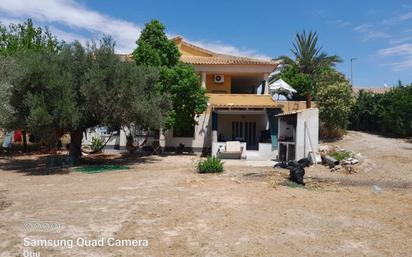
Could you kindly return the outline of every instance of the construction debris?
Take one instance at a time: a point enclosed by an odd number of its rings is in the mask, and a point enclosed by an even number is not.
[[[319,147],[323,163],[325,165],[329,167],[331,172],[340,172],[342,171],[349,174],[357,173],[359,168],[358,169],[357,165],[363,162],[366,158],[360,153],[355,154],[351,152],[337,146],[329,147],[331,146],[322,146]]]

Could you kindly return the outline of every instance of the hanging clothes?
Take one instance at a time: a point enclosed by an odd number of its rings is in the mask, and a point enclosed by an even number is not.
[[[2,147],[6,149],[10,149],[11,147],[13,136],[13,132],[7,132],[4,138],[3,142]]]
[[[22,142],[22,130],[18,129],[14,132],[13,140],[14,142],[18,142],[18,143]]]

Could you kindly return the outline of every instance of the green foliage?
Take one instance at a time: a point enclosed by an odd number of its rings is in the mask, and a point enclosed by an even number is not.
[[[0,94],[1,101],[0,120],[0,126],[8,128],[21,128],[26,129],[27,125],[26,118],[29,114],[27,108],[22,104],[25,100],[26,86],[33,87],[37,86],[34,80],[38,80],[44,82],[45,78],[41,76],[43,67],[40,65],[49,64],[43,60],[39,60],[36,58],[30,61],[30,57],[36,52],[55,52],[60,49],[61,43],[46,29],[34,26],[32,20],[30,18],[22,24],[11,24],[7,27],[0,24],[0,44],[1,68],[0,72],[1,77]],[[11,81],[15,82],[15,78],[26,72],[30,68],[20,65],[20,71],[13,58],[18,60],[24,56],[24,61],[28,62],[32,70],[31,77],[25,77],[24,85],[20,91],[11,86]],[[39,114],[40,110],[35,110]]]
[[[324,125],[328,129],[338,129],[336,128],[345,129],[347,127],[352,104],[353,104],[352,92],[351,88],[348,83],[342,82],[333,84],[330,85],[326,85],[320,88],[318,94],[318,99],[317,103],[319,107],[319,113],[320,119]]]
[[[7,128],[7,123],[13,120],[15,116],[15,111],[10,102],[10,99],[12,95],[11,89],[12,90],[11,80],[12,72],[15,68],[14,61],[3,58],[0,58],[0,115],[0,128]]]
[[[100,137],[92,137],[91,148],[93,152],[98,152],[102,150],[104,142],[103,141]]]
[[[352,109],[350,124],[350,128],[360,130],[399,136],[412,136],[412,83],[408,86],[403,86],[401,83],[400,85],[383,94],[375,94],[361,90],[356,98],[356,102]]]
[[[165,30],[165,26],[157,20],[153,20],[146,24],[137,42],[138,47],[134,50],[133,55],[136,64],[141,65],[158,67],[162,66],[171,67],[175,66],[179,60],[180,54],[175,43],[169,40],[168,39],[164,31]]]
[[[171,128],[182,129],[192,127],[195,123],[194,116],[203,113],[207,107],[207,99],[204,89],[200,87],[199,78],[195,72],[193,66],[187,64],[179,63],[173,68],[162,68],[161,79],[159,86],[161,92],[169,93],[173,104],[173,109],[169,114],[166,121],[166,128]]]
[[[339,56],[335,55],[330,56],[323,52],[321,47],[318,46],[318,33],[310,31],[308,34],[304,31],[301,33],[297,33],[295,37],[295,41],[291,50],[294,56],[294,60],[286,56],[279,57],[283,62],[286,67],[282,71],[280,77],[286,82],[296,89],[298,92],[293,98],[293,100],[302,100],[306,98],[308,102],[312,96],[316,97],[318,91],[321,85],[319,83],[322,79],[318,78],[327,70],[335,71],[333,68],[336,64],[342,62]],[[336,82],[334,81],[328,81],[327,85]]]
[[[339,161],[345,160],[346,159],[352,157],[353,154],[349,151],[332,151],[334,152],[330,152],[327,154]]]
[[[301,33],[297,33],[295,37],[295,41],[293,44],[293,49],[291,50],[295,57],[295,62],[299,65],[301,72],[311,75],[313,77],[318,72],[320,68],[325,67],[329,67],[333,66],[337,63],[342,62],[339,56],[335,55],[329,56],[325,53],[321,51],[321,47],[317,46],[318,37],[318,33],[310,31],[307,35],[305,31]]]
[[[137,43],[137,47],[133,53],[133,57],[136,63],[142,65],[155,67],[159,67],[161,71],[160,78],[157,88],[161,93],[170,95],[173,109],[168,114],[164,126],[169,129],[173,127],[178,129],[191,127],[196,123],[194,118],[205,111],[207,107],[207,99],[204,89],[200,87],[199,78],[194,69],[193,66],[179,62],[180,54],[177,47],[174,42],[169,41],[164,31],[165,27],[158,20],[153,20],[147,23]]]
[[[300,101],[306,99],[306,94],[307,96],[308,90],[313,92],[313,84],[312,80],[308,74],[301,73],[297,65],[296,64],[293,64],[286,66],[280,75],[280,78],[290,85],[298,92],[292,95],[292,100]]]
[[[80,157],[80,151],[82,132],[88,128],[100,125],[111,127],[119,127],[133,123],[146,128],[159,128],[164,121],[164,117],[170,109],[170,101],[168,96],[157,91],[153,90],[159,79],[158,69],[138,66],[133,63],[122,62],[114,52],[114,42],[108,37],[102,39],[99,46],[91,45],[86,48],[77,42],[70,44],[63,44],[59,51],[36,51],[28,50],[20,52],[6,58],[16,63],[17,68],[13,70],[11,80],[0,79],[1,84],[8,82],[12,85],[9,103],[16,113],[17,123],[13,120],[5,121],[8,127],[21,128],[23,127],[42,138],[57,140],[58,136],[69,132],[71,136],[71,153],[76,160]]]
[[[61,43],[57,41],[56,37],[51,34],[47,28],[44,30],[40,27],[35,27],[31,19],[29,19],[22,24],[11,24],[7,27],[0,24],[0,55],[12,55],[20,52],[29,50],[36,51],[48,50],[53,51],[57,51],[61,45]]]
[[[198,163],[197,168],[199,173],[218,173],[223,172],[224,168],[223,167],[223,162],[219,159],[215,157],[208,157],[207,159],[203,160],[202,160]]]

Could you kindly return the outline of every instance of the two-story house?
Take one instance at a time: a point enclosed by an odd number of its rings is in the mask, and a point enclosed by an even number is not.
[[[242,158],[251,159],[262,159],[266,160],[276,157],[278,145],[278,121],[276,114],[293,111],[306,108],[304,102],[273,100],[268,87],[268,76],[278,65],[279,61],[266,60],[221,54],[196,46],[179,37],[171,39],[176,43],[181,54],[180,61],[193,65],[200,78],[200,86],[206,89],[208,100],[208,109],[197,118],[197,125],[192,128],[188,128],[183,131],[179,131],[172,129],[165,131],[160,136],[160,145],[167,151],[173,151],[180,146],[190,151],[216,154],[218,150],[222,149],[227,141],[239,141],[242,146]],[[126,131],[120,130],[112,137],[107,145],[106,149],[113,148],[123,150],[126,145]],[[146,142],[146,146],[150,149],[154,137],[150,137]],[[99,133],[103,137],[108,137],[108,133]],[[126,59],[130,59],[130,56],[122,56]],[[90,141],[90,134],[85,141]]]
[[[243,146],[242,158],[257,159],[267,159],[274,156],[273,152],[277,150],[277,121],[276,114],[305,108],[305,104],[301,102],[287,101],[275,101],[269,93],[268,82],[268,76],[276,67],[280,63],[277,61],[265,60],[221,54],[199,47],[187,42],[182,37],[176,37],[172,39],[176,44],[181,54],[181,61],[193,65],[200,77],[201,86],[206,89],[208,99],[208,110],[197,119],[198,125],[185,131],[178,131],[170,130],[165,133],[164,138],[166,150],[177,147],[181,144],[195,152],[208,151],[214,154],[227,141],[240,141]]]

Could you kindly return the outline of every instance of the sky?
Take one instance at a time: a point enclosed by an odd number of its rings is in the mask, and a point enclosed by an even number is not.
[[[76,40],[81,42],[96,41],[104,34],[112,36],[117,42],[116,51],[120,53],[131,53],[136,46],[136,41],[145,23],[153,19],[159,19],[166,27],[168,37],[179,35],[190,42],[217,52],[229,54],[269,59],[284,55],[292,56],[290,50],[296,33],[305,30],[319,32],[319,44],[327,54],[337,54],[345,61],[336,67],[350,79],[350,58],[356,58],[353,62],[353,82],[356,87],[382,87],[385,83],[389,85],[397,84],[398,79],[408,84],[412,82],[412,0],[363,0],[329,1],[331,0],[294,1],[228,0],[188,1],[172,0],[168,1],[98,0],[0,0],[0,22],[4,25],[21,22],[31,17],[37,26],[47,26],[60,39],[70,42]]]

